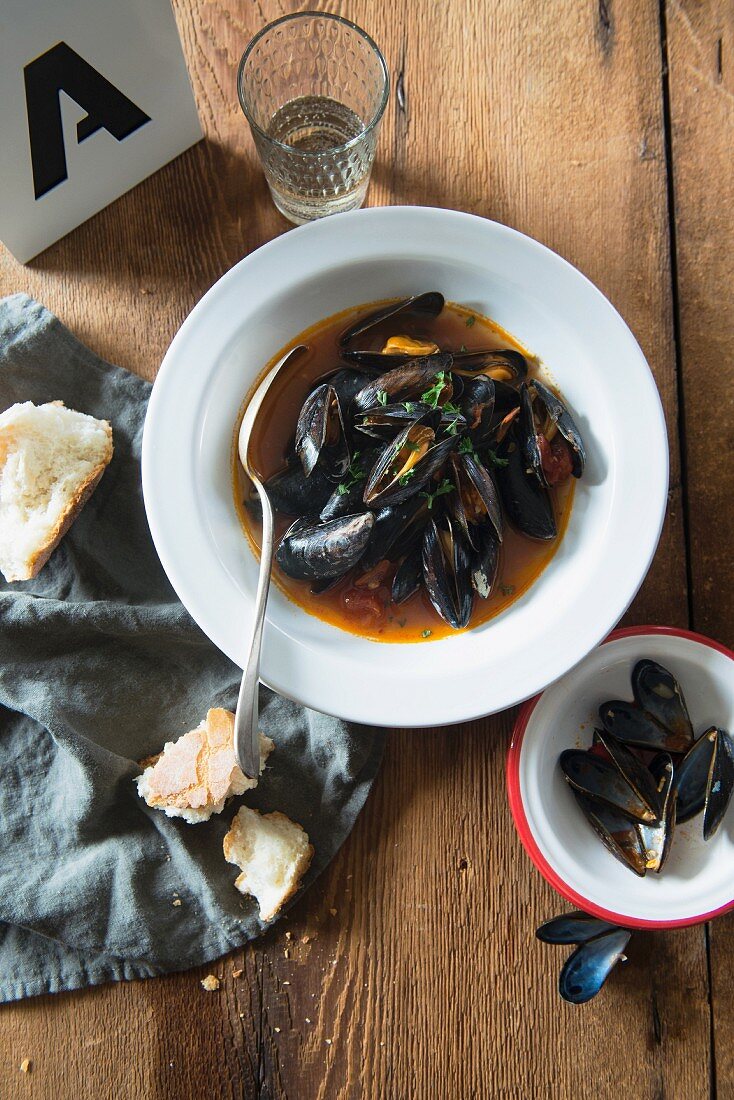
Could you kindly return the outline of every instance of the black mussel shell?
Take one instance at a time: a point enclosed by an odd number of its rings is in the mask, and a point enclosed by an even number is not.
[[[575,789],[595,801],[605,803],[636,821],[651,822],[655,821],[657,816],[657,804],[652,808],[643,796],[635,789],[616,765],[593,753],[578,749],[569,749],[562,752],[559,758],[559,764],[569,784]],[[656,789],[652,792],[657,796]]]
[[[563,999],[574,1004],[586,1003],[598,994],[615,965],[622,959],[631,935],[631,931],[621,928],[613,929],[583,943],[569,956],[561,971],[559,982],[559,992]]]
[[[551,499],[545,486],[541,484],[533,473],[528,473],[519,444],[517,428],[513,423],[498,451],[498,456],[508,464],[497,469],[497,481],[502,501],[509,519],[520,532],[531,538],[548,541],[558,536]]]
[[[508,384],[512,380],[521,381],[527,376],[528,370],[527,361],[521,353],[513,349],[474,349],[453,352],[454,360],[456,369],[462,371],[479,371]]]
[[[432,604],[440,616],[455,629],[461,629],[467,625],[472,613],[474,594],[471,582],[469,552],[464,540],[446,515],[439,526],[434,519],[429,520],[424,532],[422,551],[423,577],[425,586]]]
[[[622,777],[632,788],[642,802],[647,806],[654,819],[658,819],[662,811],[662,804],[657,782],[648,769],[636,755],[623,743],[607,730],[598,730],[596,734],[597,740],[603,746]]]
[[[395,560],[407,552],[420,536],[427,511],[426,500],[417,496],[396,504],[387,505],[375,511],[375,522],[372,535],[366,552],[360,566],[365,569],[371,568],[384,559]]]
[[[638,823],[638,827],[646,862],[647,869],[660,873],[668,857],[674,832],[677,794],[673,785],[674,766],[671,757],[666,753],[660,753],[650,762],[649,770],[657,786],[660,808],[659,820],[651,824]]]
[[[694,734],[692,725],[680,686],[672,673],[653,660],[643,659],[636,664],[632,673],[632,689],[637,704],[658,724],[675,736],[677,747],[675,751],[685,751],[693,744]]]
[[[395,438],[396,434],[408,424],[429,414],[432,410],[432,406],[425,402],[408,401],[376,406],[356,415],[355,425],[362,434],[385,441],[389,441]]]
[[[474,454],[465,452],[457,456],[461,468],[471,484],[489,522],[494,530],[498,541],[502,541],[503,530],[502,517],[498,491],[493,477],[490,473]],[[466,509],[466,502],[464,502],[467,518],[470,524],[475,520],[483,523],[485,515],[481,514],[473,519],[471,511]]]
[[[422,555],[419,546],[406,556],[400,564],[394,576],[391,593],[393,602],[398,605],[406,601],[418,591],[422,582]]]
[[[640,877],[644,877],[646,870],[646,860],[641,837],[637,827],[638,823],[616,808],[589,797],[574,789],[573,792],[578,805],[608,851],[626,867]]]
[[[482,374],[464,380],[462,395],[459,406],[464,417],[474,445],[478,446],[489,438],[489,428],[492,423],[495,405],[495,384],[494,380]]]
[[[383,450],[369,474],[365,486],[363,499],[366,506],[373,508],[389,504],[396,504],[415,496],[443,464],[458,444],[459,436],[448,436],[436,443],[435,423],[441,414],[433,414],[409,425],[391,442]],[[424,453],[420,454],[421,448],[425,448]]]
[[[470,556],[470,565],[472,586],[479,597],[486,600],[492,593],[499,569],[500,551],[500,544],[491,525],[487,524],[474,533],[474,548]]]
[[[670,752],[674,754],[687,751],[689,744],[686,739],[661,727],[649,716],[635,704],[620,700],[610,700],[600,705],[599,714],[605,729],[612,733],[619,740],[634,747],[656,751]]]
[[[356,338],[386,319],[392,318],[404,313],[422,316],[435,317],[439,315],[443,309],[445,300],[443,295],[438,292],[428,292],[395,302],[382,307],[366,316],[362,317],[346,329],[339,338],[340,345],[344,347]]]
[[[350,407],[354,397],[369,381],[369,375],[362,371],[346,368],[341,368],[324,379],[334,389],[337,394],[345,421],[350,417]]]
[[[529,386],[534,390],[536,401],[540,401],[550,419],[556,426],[560,434],[570,446],[573,476],[579,479],[582,475],[586,460],[585,448],[581,435],[575,422],[564,402],[538,379],[533,379]]]
[[[368,382],[353,398],[352,407],[355,413],[365,412],[372,409],[379,409],[382,403],[393,404],[408,401],[419,401],[423,393],[428,392],[436,382],[437,376],[443,372],[446,382],[442,395],[448,400],[452,391],[449,377],[446,372],[450,372],[452,359],[449,353],[437,353],[428,356],[413,358],[402,365],[389,370]]]
[[[318,580],[343,576],[358,562],[366,550],[375,521],[374,515],[369,511],[349,516],[341,517],[324,524],[305,519],[297,520],[285,533],[276,550],[276,559],[284,573],[292,578]]]
[[[675,783],[677,794],[677,810],[676,819],[678,823],[686,822],[702,811],[705,807],[707,790],[717,741],[717,727],[712,727],[697,740],[680,762],[676,770]]]
[[[274,509],[288,515],[297,516],[316,513],[322,508],[334,489],[333,483],[320,467],[316,467],[307,478],[299,461],[295,461],[284,471],[275,475],[266,482],[265,488]]]
[[[734,746],[730,737],[726,731],[717,728],[715,746],[707,791],[703,827],[704,840],[708,841],[716,832],[728,808],[734,789]]]
[[[355,514],[363,509],[363,493],[367,474],[374,464],[380,452],[380,448],[370,447],[366,450],[354,452],[349,469],[343,481],[336,486],[319,513],[319,519],[324,522],[346,515]]]
[[[340,403],[335,389],[327,383],[322,383],[309,394],[300,411],[296,427],[295,449],[307,477],[311,475],[320,459],[327,475],[337,478],[345,474],[350,462],[350,457]]]
[[[573,911],[558,916],[542,923],[536,930],[536,937],[543,942],[551,944],[581,944],[602,934],[614,930],[618,926],[599,919],[581,911]]]

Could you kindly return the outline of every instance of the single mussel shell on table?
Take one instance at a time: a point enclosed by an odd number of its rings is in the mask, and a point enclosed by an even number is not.
[[[458,436],[450,435],[437,442],[436,435],[441,413],[432,412],[404,428],[394,440],[387,444],[367,477],[363,498],[365,505],[371,508],[403,502],[418,493],[445,461],[458,444]]]
[[[660,726],[669,731],[678,746],[675,751],[686,751],[694,743],[694,732],[680,685],[671,672],[653,660],[643,659],[636,664],[632,673],[632,688],[635,699],[639,707]]]
[[[274,509],[285,514],[295,516],[318,513],[334,490],[333,482],[319,466],[315,467],[309,477],[305,475],[300,461],[294,459],[285,470],[276,474],[265,483],[265,488]]]
[[[559,980],[559,992],[563,999],[574,1004],[586,1003],[599,993],[609,975],[619,961],[625,958],[624,954],[632,933],[626,929],[616,927],[582,943],[569,957],[562,968]]]
[[[562,483],[570,474],[579,479],[583,472],[586,458],[584,445],[574,421],[562,401],[538,380],[534,379],[529,383],[523,383],[520,390],[521,410],[519,421],[519,430],[524,459],[528,467],[533,469],[542,484],[549,486]]]
[[[604,933],[614,930],[617,926],[590,915],[582,911],[572,911],[558,916],[542,923],[536,930],[536,938],[546,943],[563,945],[583,943]]]
[[[285,533],[276,550],[276,560],[285,574],[295,579],[323,580],[344,575],[358,562],[366,550],[375,521],[374,515],[369,511],[353,515],[341,517],[323,524],[308,518],[298,519]]]
[[[444,620],[455,629],[461,629],[468,625],[473,607],[474,593],[471,582],[469,551],[461,535],[452,523],[450,517],[445,516],[440,520],[430,519],[424,530],[422,556],[424,583],[433,607]]]
[[[309,394],[300,411],[296,427],[295,450],[300,459],[306,476],[310,476],[320,460],[325,473],[334,479],[340,478],[348,469],[350,462],[350,454],[340,402],[335,389],[329,383],[322,383]]]
[[[416,547],[403,559],[395,573],[392,585],[391,597],[393,602],[398,605],[404,602],[412,596],[420,589],[422,581],[422,552],[420,547]]]
[[[340,345],[344,348],[356,338],[361,336],[385,320],[397,318],[404,315],[424,316],[432,318],[438,316],[442,312],[445,302],[444,296],[439,292],[425,292],[384,306],[366,316],[361,318],[344,330],[339,338]]]
[[[578,749],[568,749],[560,754],[559,764],[568,783],[576,791],[597,803],[603,803],[636,821],[651,822],[657,821],[659,805],[656,787],[648,773],[651,788],[639,789],[640,773],[623,771],[619,763],[607,760],[593,753]],[[635,762],[642,769],[641,762]]]
[[[514,381],[519,382],[526,378],[528,371],[527,361],[521,353],[513,349],[475,349],[453,352],[454,364],[454,369],[461,372],[466,371],[472,372],[479,371],[493,379],[508,384]]]
[[[386,371],[368,382],[353,398],[352,409],[354,414],[367,412],[368,410],[379,409],[382,404],[395,404],[406,401],[418,401],[438,384],[441,384],[441,403],[450,400],[453,390],[450,374],[452,359],[450,353],[438,353],[427,356],[410,359],[402,365]]]
[[[380,452],[380,447],[368,447],[368,449],[353,452],[351,464],[342,481],[334,488],[333,483],[329,482],[332,492],[319,512],[319,518],[323,522],[343,516],[353,514],[363,510],[363,500],[364,486],[368,473],[373,466]],[[318,466],[311,477],[315,476],[318,471]]]
[[[705,840],[710,839],[716,832],[727,810],[734,788],[734,747],[727,732],[717,727],[711,727],[702,734],[680,763],[676,772],[675,783],[677,791],[677,821],[681,823],[689,820],[704,810],[703,834]]]
[[[529,473],[523,457],[516,423],[512,422],[498,450],[498,456],[507,464],[497,468],[497,482],[504,507],[509,519],[522,534],[534,539],[548,541],[558,536],[552,502],[548,491],[531,469]]]
[[[661,872],[668,856],[672,842],[675,825],[676,814],[677,792],[673,784],[674,770],[673,761],[668,753],[660,753],[650,762],[649,770],[657,786],[660,808],[658,821],[650,824],[637,823],[646,862],[646,868],[657,873]]]
[[[600,706],[599,715],[605,729],[612,733],[617,739],[631,746],[652,751],[661,751],[676,754],[687,751],[690,744],[686,735],[675,733],[661,726],[645,711],[635,704],[620,700],[609,700]]]
[[[647,862],[637,822],[619,809],[584,794],[580,790],[573,789],[574,797],[584,815],[607,849],[615,858],[639,877],[644,877],[647,867]]]

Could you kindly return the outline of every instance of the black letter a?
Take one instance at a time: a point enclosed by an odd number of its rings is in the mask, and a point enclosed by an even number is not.
[[[120,141],[149,121],[150,117],[146,114],[63,41],[24,67],[27,110],[35,199],[39,198],[67,178],[67,171],[59,94],[61,89],[89,113],[77,124],[77,139],[80,143],[103,127]]]

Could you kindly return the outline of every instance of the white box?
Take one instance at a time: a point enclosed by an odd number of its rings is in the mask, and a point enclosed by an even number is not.
[[[0,238],[21,262],[27,261],[199,140],[202,133],[169,0],[2,0],[0,7]]]

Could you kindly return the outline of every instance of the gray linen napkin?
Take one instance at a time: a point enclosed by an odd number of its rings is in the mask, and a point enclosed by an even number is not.
[[[157,559],[144,515],[138,458],[150,384],[93,356],[54,316],[23,294],[0,300],[0,411],[17,401],[62,399],[68,406],[112,421],[115,455],[91,501],[36,580],[0,586],[0,1001],[185,969],[237,948],[262,931],[255,902],[234,890],[237,869],[224,861],[221,841],[240,802],[265,810],[279,809],[304,826],[316,849],[306,885],[325,867],[349,833],[380,765],[384,735],[306,710],[261,688],[262,726],[276,744],[260,786],[207,823],[191,826],[146,807],[133,784],[138,760],[197,724],[211,705],[234,707],[240,672],[200,632],[177,599]]]

